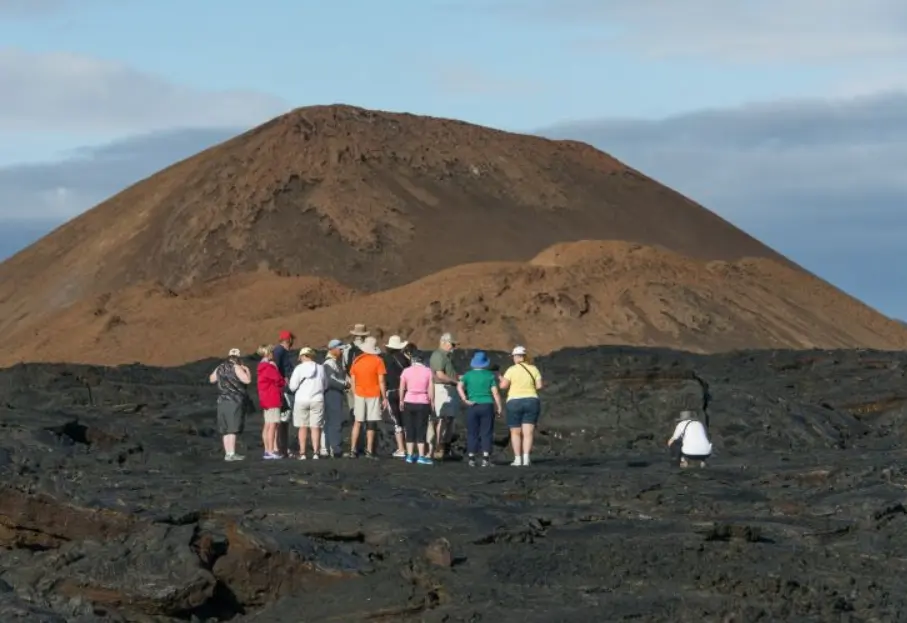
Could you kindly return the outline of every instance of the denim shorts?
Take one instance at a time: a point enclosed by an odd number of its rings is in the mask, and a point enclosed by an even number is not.
[[[536,425],[540,415],[540,402],[539,398],[516,398],[506,402],[507,424],[509,428],[518,428],[525,424],[529,424]]]

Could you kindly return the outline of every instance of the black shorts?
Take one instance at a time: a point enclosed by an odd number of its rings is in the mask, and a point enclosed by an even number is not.
[[[221,435],[236,434],[242,433],[244,429],[245,419],[245,408],[242,402],[228,402],[226,401],[217,403],[217,420],[218,430]]]

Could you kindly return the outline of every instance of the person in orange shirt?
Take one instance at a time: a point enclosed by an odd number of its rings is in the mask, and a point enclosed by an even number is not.
[[[352,363],[349,373],[354,402],[353,409],[354,419],[351,435],[350,458],[357,458],[358,454],[356,450],[363,422],[366,428],[366,445],[365,458],[375,459],[375,438],[378,425],[383,419],[383,412],[388,409],[386,382],[386,368],[375,338],[371,336],[364,339],[358,348],[363,352]]]

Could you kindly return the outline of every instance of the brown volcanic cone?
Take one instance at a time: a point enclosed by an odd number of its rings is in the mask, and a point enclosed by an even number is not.
[[[375,291],[399,285],[461,263],[494,260],[527,260],[553,243],[584,239],[620,239],[658,245],[697,258],[730,260],[748,256],[782,259],[778,254],[698,205],[588,145],[503,132],[458,121],[366,110],[347,106],[319,106],[297,110],[170,167],[138,183],[63,226],[0,265],[0,338],[16,328],[21,322],[141,281],[159,282],[170,289],[185,288],[205,280],[263,268],[283,274],[328,277],[360,290]]]
[[[527,263],[503,262],[462,265],[385,292],[359,296],[330,281],[260,274],[242,275],[179,294],[156,285],[137,285],[98,300],[82,302],[57,315],[37,340],[26,331],[0,350],[0,363],[10,364],[21,359],[72,359],[83,362],[114,364],[135,361],[167,365],[219,355],[235,345],[250,353],[260,342],[274,340],[280,329],[294,329],[302,343],[322,348],[331,337],[344,337],[349,326],[364,321],[383,338],[396,332],[430,349],[442,331],[455,330],[465,346],[504,349],[521,342],[542,353],[561,347],[608,343],[676,347],[703,352],[750,347],[846,347],[907,348],[907,329],[816,278],[774,260],[746,259],[733,262],[696,260],[661,249],[624,242],[588,241],[554,246]]]
[[[467,344],[501,348],[523,340],[540,352],[564,345],[624,342],[712,350],[749,346],[847,346],[904,347],[906,330],[811,275],[704,208],[585,144],[508,133],[456,121],[370,111],[344,105],[300,109],[161,171],[70,222],[0,265],[0,363],[43,358],[111,363],[138,360],[161,364],[220,354],[235,343],[249,349],[289,326],[314,345],[344,333],[348,324],[362,321],[431,342],[441,330],[459,330]],[[590,239],[622,240],[660,247],[638,249],[625,242],[569,245],[541,251],[559,242]]]

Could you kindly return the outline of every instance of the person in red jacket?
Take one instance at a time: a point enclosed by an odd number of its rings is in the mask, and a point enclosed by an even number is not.
[[[264,449],[263,459],[269,460],[282,458],[277,446],[277,437],[281,411],[283,403],[282,391],[287,383],[274,360],[274,346],[266,345],[259,348],[258,353],[262,358],[257,368],[257,384],[260,406],[263,411],[264,422],[262,434]]]

